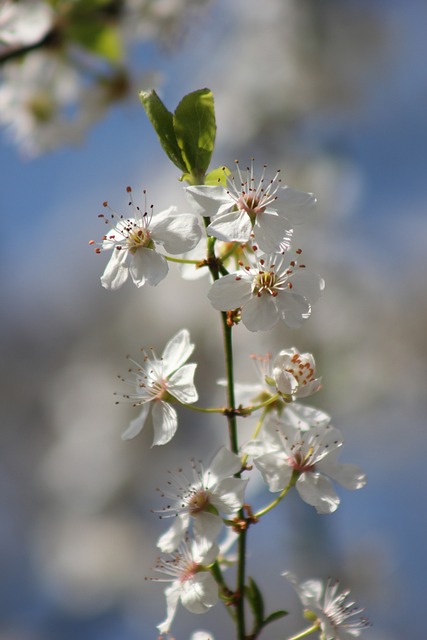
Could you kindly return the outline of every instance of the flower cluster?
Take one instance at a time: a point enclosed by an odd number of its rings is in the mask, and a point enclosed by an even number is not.
[[[140,433],[151,409],[155,445],[165,445],[174,437],[178,424],[177,404],[186,409],[223,415],[228,421],[229,446],[221,446],[207,466],[194,458],[189,469],[169,473],[166,486],[158,490],[166,504],[156,510],[162,520],[172,522],[156,542],[162,554],[153,570],[167,577],[150,579],[169,583],[165,590],[166,617],[158,626],[159,634],[168,636],[180,602],[191,613],[204,614],[221,600],[231,607],[239,638],[258,637],[265,626],[287,614],[281,610],[266,616],[262,596],[253,578],[245,580],[245,547],[248,530],[280,504],[291,489],[319,514],[332,514],[341,503],[333,482],[353,491],[366,485],[365,474],[355,465],[337,461],[344,440],[328,414],[303,402],[323,387],[313,355],[293,347],[281,349],[277,355],[251,356],[259,379],[250,385],[235,382],[230,365],[227,369],[227,406],[218,408],[194,406],[199,397],[194,383],[196,364],[187,362],[195,349],[188,330],[182,329],[166,345],[159,359],[153,350],[143,349],[142,363],[134,359],[126,377],[118,377],[131,389],[121,397],[141,410],[121,436],[127,441]],[[118,215],[104,202],[110,216],[101,215],[109,229],[95,249],[97,253],[108,251],[112,253],[101,279],[103,287],[115,291],[129,279],[139,288],[146,284],[157,286],[168,274],[169,262],[178,262],[182,268],[208,272],[213,279],[207,294],[213,308],[221,312],[227,363],[232,362],[231,339],[233,327],[240,322],[251,332],[271,330],[280,320],[291,329],[297,329],[312,315],[312,308],[324,289],[324,279],[308,270],[301,257],[302,250],[293,246],[293,228],[314,216],[316,197],[281,185],[280,171],[267,181],[265,166],[257,182],[252,160],[245,173],[238,165],[234,177],[228,170],[214,170],[217,183],[195,184],[201,163],[183,176],[190,184],[185,190],[192,212],[181,213],[173,206],[156,214],[145,202],[143,209],[135,204],[128,186],[130,216]],[[313,626],[294,638],[318,632],[322,640],[344,640],[358,635],[367,624],[346,591],[340,594],[337,583],[310,580],[299,585],[293,575],[284,573],[295,588]],[[248,503],[247,486],[258,472],[269,491],[278,495],[256,513]],[[252,436],[242,447],[238,440],[237,420],[259,412],[259,417]],[[185,150],[186,140],[170,148],[170,132],[162,143],[177,166],[187,166],[180,150]],[[233,589],[227,584],[224,571],[236,561],[237,586]],[[254,626],[250,634],[245,628],[245,600],[253,612]],[[214,640],[211,633],[197,630],[191,640]],[[228,550],[239,539],[237,557],[229,557]]]

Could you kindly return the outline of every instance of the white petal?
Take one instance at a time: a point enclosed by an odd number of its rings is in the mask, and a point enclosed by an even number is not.
[[[204,613],[218,602],[218,587],[212,575],[205,571],[198,573],[190,579],[181,583],[181,601],[184,607],[191,612],[197,614]]]
[[[162,356],[163,363],[166,376],[168,376],[184,364],[190,356],[194,350],[194,345],[190,341],[190,335],[187,329],[182,329],[168,342],[163,351]]]
[[[213,458],[208,470],[205,474],[204,480],[205,486],[210,487],[216,484],[221,480],[229,477],[241,470],[241,461],[239,457],[228,449],[226,446],[222,446]]]
[[[198,394],[194,384],[194,375],[197,364],[193,363],[191,364],[183,365],[168,379],[168,390],[171,395],[175,397],[181,402],[188,404],[198,401]]]
[[[298,479],[296,483],[296,487],[302,499],[307,503],[315,507],[317,512],[323,514],[333,513],[338,507],[340,501],[329,479],[319,473],[313,472],[304,472]]]
[[[311,429],[312,426],[326,426],[330,424],[331,418],[328,414],[316,408],[307,405],[303,405],[297,402],[287,405],[286,410],[283,415],[283,420],[297,429],[304,431]]]
[[[266,331],[272,329],[277,323],[279,319],[279,314],[276,305],[276,298],[267,293],[260,296],[252,296],[243,307],[241,317],[243,323],[247,329],[254,332],[261,330]]]
[[[189,525],[189,515],[186,513],[180,514],[175,518],[172,526],[158,539],[157,545],[163,553],[171,553],[176,550],[184,539]]]
[[[244,494],[248,479],[226,478],[219,483],[216,487],[210,498],[210,503],[214,506],[221,512],[227,514],[231,514],[236,512],[242,507],[244,500]]]
[[[316,199],[313,194],[296,190],[286,186],[279,189],[278,198],[274,204],[274,207],[278,213],[288,219],[292,225],[304,223],[312,217],[316,210]]]
[[[366,476],[358,466],[353,464],[345,464],[336,462],[336,458],[338,454],[338,450],[332,452],[315,466],[320,472],[324,473],[349,490],[354,490],[362,488],[366,483]]]
[[[169,404],[165,402],[156,400],[153,404],[152,417],[154,432],[154,437],[152,446],[157,445],[163,445],[169,442],[175,434],[177,427],[177,414],[175,409]]]
[[[229,274],[215,281],[208,293],[208,297],[213,307],[218,310],[225,311],[235,309],[246,303],[251,298],[251,281],[245,277],[241,277],[240,274]]]
[[[169,632],[172,621],[175,615],[178,604],[180,597],[180,593],[181,589],[179,581],[176,581],[169,586],[165,591],[167,610],[167,615],[165,620],[160,624],[156,626],[159,630],[160,634],[165,634]]]
[[[283,490],[289,483],[291,479],[293,471],[286,459],[272,453],[268,453],[259,457],[254,460],[255,465],[259,470],[264,480],[267,484],[271,492],[278,492]]]
[[[289,280],[292,284],[292,293],[304,296],[308,301],[311,304],[315,303],[321,295],[325,287],[325,281],[319,275],[303,269],[300,269],[289,276]]]
[[[190,639],[191,640],[214,640],[214,636],[210,633],[205,631],[200,630],[193,633]]]
[[[281,317],[287,326],[293,329],[301,327],[303,323],[311,314],[311,306],[303,296],[294,294],[289,291],[287,291],[277,296],[276,301],[277,306],[280,311]]]
[[[217,216],[209,225],[207,228],[208,235],[215,237],[220,240],[228,242],[232,241],[241,242],[247,242],[252,231],[252,223],[247,213],[241,210],[237,210]]]
[[[163,245],[168,253],[173,254],[177,254],[189,251],[197,245],[201,237],[201,230],[196,216],[188,213],[176,214],[176,207],[171,207],[166,211],[153,216],[150,227],[152,231],[152,237],[154,241]]]
[[[130,425],[126,430],[121,436],[123,440],[128,440],[133,438],[138,435],[141,431],[145,423],[148,413],[150,409],[150,405],[147,401],[143,406],[141,411],[138,417],[131,421]]]
[[[221,186],[215,186],[202,185],[198,186],[192,186],[185,188],[187,198],[193,209],[196,213],[206,217],[212,217],[220,213],[230,210],[235,204],[232,198],[228,195],[226,190]]]
[[[223,524],[221,517],[208,512],[200,512],[194,519],[193,523],[194,535],[198,547],[201,551],[204,556],[215,542],[222,528]]]
[[[283,394],[287,395],[291,395],[295,393],[298,388],[298,382],[293,374],[280,368],[273,368],[273,374],[278,391]]]
[[[153,249],[142,247],[136,250],[135,254],[131,255],[129,269],[133,282],[138,287],[142,287],[146,282],[153,287],[165,278],[168,272],[168,265],[165,258]]]
[[[121,287],[126,281],[128,277],[128,268],[126,264],[125,265],[128,253],[126,250],[119,250],[113,248],[113,252],[101,278],[102,286],[107,289],[115,290]]]
[[[290,241],[292,237],[292,229],[290,223],[285,219],[277,215],[277,213],[265,211],[256,216],[254,228],[255,243],[260,250],[268,254],[278,251],[290,246]]]

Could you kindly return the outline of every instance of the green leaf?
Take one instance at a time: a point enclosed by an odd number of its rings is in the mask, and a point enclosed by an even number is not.
[[[187,167],[182,156],[181,151],[176,138],[173,121],[173,115],[165,106],[154,90],[149,92],[141,91],[139,95],[141,102],[150,121],[154,128],[164,150],[169,158],[181,171],[186,172]]]
[[[206,175],[205,181],[205,185],[209,185],[216,186],[220,184],[226,188],[227,184],[226,177],[232,173],[227,167],[223,166],[215,169],[210,172]]]
[[[178,144],[181,150],[186,167],[186,171],[191,174],[196,182],[202,182],[209,166],[215,143],[216,128],[213,93],[206,88],[188,94],[182,99],[175,111],[173,118],[174,128]]]
[[[247,597],[254,616],[255,622],[255,627],[257,630],[262,628],[264,621],[264,603],[262,595],[257,585],[253,579],[250,576],[248,579],[248,585],[245,591]]]
[[[114,63],[119,61],[123,56],[123,51],[121,42],[117,30],[111,25],[94,20],[92,16],[88,19],[84,20],[75,20],[67,29],[67,36],[72,40],[78,43],[90,52],[100,56]]]
[[[263,622],[263,626],[265,626],[289,614],[288,613],[288,612],[284,610],[277,610],[269,615]]]

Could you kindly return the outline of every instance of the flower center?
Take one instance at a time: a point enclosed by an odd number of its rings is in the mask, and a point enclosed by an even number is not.
[[[238,200],[237,204],[238,208],[245,211],[253,221],[257,213],[261,213],[265,210],[265,206],[262,205],[262,198],[256,194],[251,192],[249,193],[242,193]]]
[[[252,292],[260,298],[263,293],[267,293],[275,297],[279,294],[276,286],[278,283],[278,279],[276,274],[272,271],[261,271],[254,277]]]
[[[285,370],[289,373],[291,373],[298,382],[299,386],[305,385],[309,382],[315,380],[315,371],[314,369],[308,360],[304,359],[298,354],[294,354],[291,360],[292,366],[287,367]]]
[[[150,238],[150,234],[147,228],[140,227],[135,225],[126,229],[127,233],[127,242],[128,248],[131,253],[135,253],[139,248],[149,246],[151,240]]]
[[[209,504],[209,495],[207,491],[202,489],[194,491],[188,501],[188,509],[190,514],[194,516],[203,511],[205,511]]]
[[[302,473],[308,471],[314,471],[315,465],[309,462],[312,457],[313,449],[314,448],[310,447],[309,451],[305,456],[300,452],[295,453],[290,461],[291,466],[296,472]]]

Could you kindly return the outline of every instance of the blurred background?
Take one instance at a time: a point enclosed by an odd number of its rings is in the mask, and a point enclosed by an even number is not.
[[[250,334],[242,325],[235,330],[238,381],[257,381],[247,357],[293,346],[315,355],[325,388],[309,403],[328,411],[346,439],[340,459],[361,465],[369,480],[364,491],[339,493],[343,501],[335,514],[321,517],[293,496],[250,533],[249,571],[265,591],[268,609],[287,608],[292,614],[266,630],[263,639],[279,640],[302,628],[301,609],[292,590],[279,573],[292,569],[300,578],[336,576],[349,588],[373,624],[363,636],[371,640],[401,640],[424,637],[426,554],[426,378],[427,104],[426,45],[427,4],[422,0],[184,0],[4,1],[0,3],[0,207],[5,243],[0,255],[2,412],[0,439],[0,640],[152,640],[166,612],[162,585],[145,581],[157,557],[155,542],[165,526],[151,510],[164,506],[154,488],[167,484],[167,474],[196,456],[207,461],[225,439],[225,424],[181,411],[179,432],[168,446],[151,449],[151,424],[137,439],[124,443],[119,437],[134,415],[129,405],[114,405],[113,391],[122,391],[116,375],[127,371],[126,354],[137,354],[141,346],[153,346],[159,355],[168,339],[185,325],[196,343],[197,383],[203,406],[224,401],[215,381],[224,375],[219,321],[206,299],[208,280],[183,281],[174,267],[158,287],[137,290],[130,282],[116,292],[106,292],[98,282],[109,256],[94,254],[87,241],[100,239],[105,230],[97,217],[106,199],[119,213],[127,207],[126,185],[137,194],[145,187],[157,211],[172,204],[188,209],[177,170],[166,160],[137,97],[138,91],[155,87],[171,111],[187,92],[207,86],[214,91],[218,130],[213,167],[253,158],[274,172],[281,167],[283,182],[318,195],[317,220],[297,230],[297,238],[310,268],[326,278],[327,289],[302,331],[292,332],[282,325],[270,333]],[[175,639],[186,640],[195,629],[211,630],[217,640],[233,636],[228,615],[219,606],[197,618],[180,607],[173,628]],[[249,497],[254,507],[264,505],[270,496],[255,482]],[[253,425],[242,421],[242,440]]]

